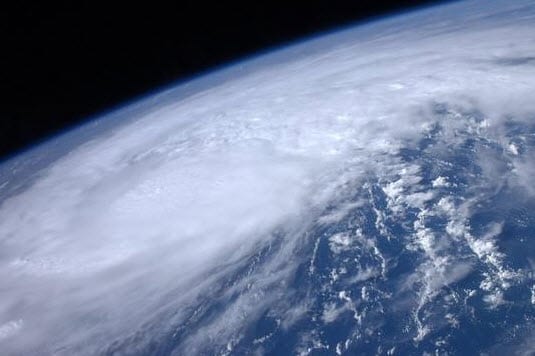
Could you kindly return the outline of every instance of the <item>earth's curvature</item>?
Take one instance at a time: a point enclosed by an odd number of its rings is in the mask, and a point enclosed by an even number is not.
[[[512,354],[531,355],[535,350],[535,2],[499,0],[457,2],[377,21],[313,39],[224,69],[142,100],[4,162],[0,167],[0,350],[4,355],[83,354],[134,355],[318,354],[439,355]]]

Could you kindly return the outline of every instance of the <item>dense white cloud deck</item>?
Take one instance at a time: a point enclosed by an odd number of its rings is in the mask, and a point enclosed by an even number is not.
[[[367,202],[346,200],[350,191],[366,188],[373,176],[388,199],[386,209],[377,209],[377,228],[392,239],[383,223],[386,214],[403,217],[410,208],[419,218],[412,222],[414,233],[406,247],[423,253],[421,266],[405,281],[405,287],[417,290],[417,301],[410,310],[415,328],[414,343],[423,340],[431,329],[420,310],[436,296],[438,290],[465,277],[473,269],[474,261],[455,261],[456,245],[467,249],[490,270],[477,292],[483,293],[490,309],[507,303],[502,294],[510,285],[526,280],[527,271],[508,267],[499,248],[500,220],[479,237],[469,227],[470,215],[491,185],[512,184],[534,196],[535,150],[522,148],[522,136],[508,137],[505,128],[511,119],[533,125],[535,110],[535,29],[534,8],[529,1],[492,1],[484,4],[468,1],[372,23],[287,49],[288,58],[270,66],[267,60],[252,73],[164,105],[140,117],[125,120],[125,124],[72,150],[46,168],[28,188],[4,200],[0,208],[0,349],[15,353],[45,353],[99,352],[150,324],[156,334],[181,323],[181,319],[226,271],[282,235],[282,248],[265,266],[227,289],[242,292],[222,315],[187,337],[178,350],[200,351],[205,340],[232,350],[236,335],[252,316],[278,297],[261,288],[277,281],[284,284],[301,261],[290,257],[312,224],[334,224]],[[448,107],[440,122],[442,133],[436,151],[462,143],[469,134],[501,145],[508,169],[506,175],[493,170],[491,158],[483,152],[476,154],[483,175],[469,180],[471,199],[447,195],[444,190],[456,186],[445,177],[435,177],[431,185],[422,184],[421,161],[405,162],[399,156],[401,149],[414,147],[437,124],[436,105]],[[333,254],[352,247],[352,241],[365,241],[378,257],[382,255],[373,238],[357,234],[339,234],[328,237]],[[333,322],[343,311],[352,310],[359,321],[355,300],[342,290],[338,296],[343,305],[327,304],[322,317],[325,323]],[[439,216],[449,221],[442,237],[425,224],[428,216]],[[383,259],[382,270],[365,270],[352,278],[356,282],[387,274],[390,265]],[[306,301],[300,310],[292,305],[279,323],[289,325],[306,313]],[[305,55],[290,56],[313,45],[315,50]],[[310,273],[314,273],[315,251],[310,261]],[[339,343],[335,350],[341,352],[349,346]],[[259,301],[254,289],[263,290]],[[359,300],[367,300],[364,289]]]

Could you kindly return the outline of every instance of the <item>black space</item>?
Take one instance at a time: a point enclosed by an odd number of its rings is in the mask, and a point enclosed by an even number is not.
[[[299,2],[285,1],[246,1],[178,1],[172,6],[163,6],[153,1],[138,5],[128,4],[123,7],[95,6],[91,2],[73,1],[63,7],[51,8],[49,2],[30,6],[23,3],[15,8],[0,11],[0,49],[2,101],[0,115],[0,158],[5,157],[65,128],[152,90],[177,80],[254,52],[357,21],[426,4],[433,1],[336,0]]]

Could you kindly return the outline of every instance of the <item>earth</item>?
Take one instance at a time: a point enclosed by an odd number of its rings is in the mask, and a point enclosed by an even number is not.
[[[3,355],[86,354],[125,355],[231,355],[235,354],[308,355],[452,355],[535,354],[535,4],[531,1],[498,0],[489,2],[467,1],[439,5],[346,28],[236,63],[153,94],[78,127],[0,164],[0,347]]]

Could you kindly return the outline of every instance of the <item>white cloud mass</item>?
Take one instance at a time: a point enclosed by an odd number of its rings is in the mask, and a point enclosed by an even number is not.
[[[535,63],[520,60],[532,56],[535,50],[535,12],[532,1],[469,1],[427,9],[331,34],[240,64],[246,69],[226,68],[229,79],[212,85],[210,76],[197,80],[204,89],[189,96],[175,97],[173,89],[152,99],[151,110],[126,112],[123,123],[89,139],[41,169],[31,182],[7,195],[8,182],[0,181],[0,284],[0,349],[7,354],[89,354],[107,352],[130,340],[133,352],[146,352],[151,337],[171,333],[169,328],[186,327],[191,310],[201,300],[219,292],[228,303],[226,311],[187,335],[176,351],[187,355],[202,351],[206,342],[231,350],[244,326],[274,300],[300,261],[291,257],[295,247],[306,242],[307,227],[339,221],[363,203],[346,201],[348,189],[363,188],[371,175],[382,182],[391,214],[403,214],[408,208],[420,211],[412,247],[426,256],[412,277],[421,283],[414,314],[421,338],[427,333],[420,311],[441,287],[463,278],[473,267],[466,261],[455,266],[442,240],[459,241],[501,278],[487,289],[486,300],[496,305],[517,273],[506,267],[494,233],[476,236],[466,228],[475,201],[461,201],[438,196],[441,189],[451,188],[454,183],[439,175],[425,188],[418,163],[400,162],[399,149],[412,146],[438,121],[433,108],[446,102],[449,112],[439,123],[443,130],[442,142],[455,143],[465,131],[503,144],[503,152],[514,168],[507,176],[491,177],[497,182],[507,182],[534,193],[528,173],[535,172],[534,157],[506,138],[504,126],[511,117],[528,124],[535,116]],[[270,244],[282,245],[267,262],[234,283],[220,288],[225,273],[235,273],[236,266]],[[425,219],[433,214],[448,220],[449,235],[435,236],[427,230]],[[330,322],[351,308],[333,303],[322,317]],[[281,325],[289,325],[300,318],[287,306]],[[347,249],[354,236],[332,241],[337,251]],[[23,179],[5,162],[3,180]],[[483,119],[466,120],[462,113],[477,111]],[[484,180],[473,179],[473,190],[488,183]],[[379,257],[379,248],[370,241],[368,247]],[[327,211],[329,206],[339,206],[339,210]],[[377,227],[383,223],[378,214]]]

